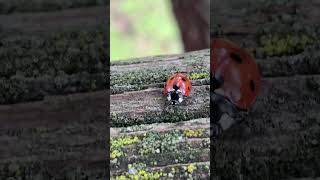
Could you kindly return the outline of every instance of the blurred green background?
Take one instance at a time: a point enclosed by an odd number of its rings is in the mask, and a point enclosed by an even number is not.
[[[111,61],[123,60],[124,59],[148,56],[154,55],[179,53],[183,52],[183,46],[176,21],[171,10],[171,4],[169,0],[111,0],[110,19],[111,19],[110,26],[110,45]]]

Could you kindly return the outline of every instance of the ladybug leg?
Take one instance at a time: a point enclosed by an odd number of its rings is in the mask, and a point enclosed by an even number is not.
[[[179,90],[177,90],[177,93],[179,97],[178,100],[179,103],[183,103],[181,102],[185,99],[184,98],[181,91]]]
[[[214,93],[211,93],[211,109],[210,113],[212,130],[212,135],[216,137],[218,136],[224,131],[228,129],[234,124],[238,121],[237,120],[236,116],[238,111],[236,107],[222,96],[218,94]]]
[[[167,96],[167,100],[170,101],[171,101],[171,93],[168,93]]]

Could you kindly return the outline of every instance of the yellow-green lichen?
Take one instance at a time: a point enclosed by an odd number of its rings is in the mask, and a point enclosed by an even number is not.
[[[121,151],[117,150],[113,150],[111,153],[110,158],[113,159],[120,157],[123,153]]]
[[[111,138],[110,142],[111,142],[111,148],[110,158],[113,159],[117,158],[124,154],[122,150],[122,148],[126,145],[134,144],[139,142],[139,138],[137,136],[131,137],[133,136],[123,136],[125,137]]]
[[[142,163],[134,163],[128,165],[128,172],[125,172],[124,174],[110,178],[113,180],[154,180],[161,179],[159,178],[166,175],[166,174],[160,171],[151,171],[151,170],[147,168],[146,164]]]
[[[202,137],[204,134],[204,129],[200,128],[200,129],[193,130],[188,128],[189,129],[185,129],[184,131],[184,135],[189,138],[194,137]]]
[[[187,167],[187,172],[191,174],[198,168],[193,164],[189,164]]]
[[[122,147],[126,145],[133,144],[139,142],[139,138],[136,136],[132,137],[134,136],[124,136],[126,137],[112,138],[111,139],[111,149],[114,149]]]
[[[265,35],[261,37],[260,41],[261,47],[256,50],[261,54],[265,56],[278,56],[295,54],[301,52],[302,50],[306,48],[306,46],[311,45],[317,41],[318,40],[314,37],[310,35],[305,34],[297,35],[289,35],[274,34],[272,35],[268,34],[270,35]]]
[[[114,180],[156,180],[163,176],[163,173],[161,172],[150,172],[143,170],[140,171],[136,174],[124,175],[116,176],[110,179]]]
[[[191,81],[192,80],[196,80],[200,79],[209,78],[209,72],[194,72],[192,73],[191,73],[189,77]]]

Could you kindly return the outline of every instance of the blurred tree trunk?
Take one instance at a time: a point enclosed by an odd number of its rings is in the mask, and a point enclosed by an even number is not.
[[[171,0],[174,15],[175,15],[181,33],[181,37],[183,42],[185,51],[191,51],[209,48],[210,38],[209,34],[210,26],[209,28],[210,14],[210,0]]]

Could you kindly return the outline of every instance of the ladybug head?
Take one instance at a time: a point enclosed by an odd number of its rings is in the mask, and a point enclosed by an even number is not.
[[[172,90],[168,93],[167,97],[168,101],[170,101],[172,105],[174,105],[182,102],[183,100],[183,95],[181,91],[177,85],[174,85]]]

